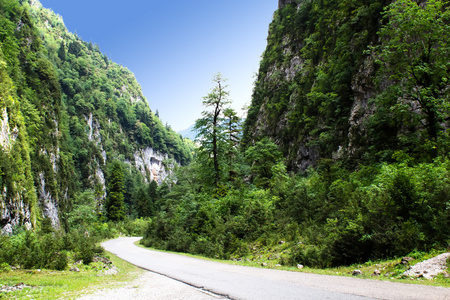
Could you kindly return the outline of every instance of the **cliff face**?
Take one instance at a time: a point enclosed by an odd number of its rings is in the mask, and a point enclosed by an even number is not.
[[[0,25],[4,30],[0,36],[0,155],[0,230],[10,233],[14,227],[24,225],[29,228],[44,217],[50,218],[55,228],[67,225],[65,217],[79,193],[86,190],[94,191],[98,210],[102,209],[107,193],[109,164],[116,160],[129,164],[130,181],[139,184],[154,180],[161,184],[170,173],[170,166],[174,164],[187,164],[191,158],[191,152],[180,136],[162,124],[151,110],[133,74],[127,69],[112,62],[99,50],[98,46],[83,41],[66,29],[61,17],[46,9],[37,1],[2,0],[0,11]],[[133,186],[127,186],[128,204],[133,205]]]
[[[19,104],[15,95],[13,83],[7,72],[7,65],[0,50],[0,162],[0,232],[11,233],[14,226],[22,225],[30,229],[35,223],[35,215],[34,208],[36,204],[36,194],[31,171],[30,148],[23,117],[20,113],[18,108]]]
[[[336,159],[358,155],[361,145],[361,135],[365,134],[363,122],[372,109],[368,101],[375,93],[372,77],[375,69],[372,57],[364,52],[368,47],[378,42],[377,32],[381,25],[381,12],[388,1],[355,1],[345,4],[339,1],[279,1],[279,8],[269,29],[268,44],[263,56],[255,86],[252,102],[244,128],[244,143],[250,145],[262,137],[268,136],[279,145],[287,158],[291,170],[304,170],[314,165],[322,158]]]

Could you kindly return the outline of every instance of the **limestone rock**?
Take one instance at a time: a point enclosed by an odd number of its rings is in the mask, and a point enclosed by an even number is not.
[[[402,274],[404,276],[420,278],[432,279],[437,275],[446,271],[447,267],[447,259],[450,258],[450,253],[444,253],[431,259],[424,261],[413,266],[408,270]]]

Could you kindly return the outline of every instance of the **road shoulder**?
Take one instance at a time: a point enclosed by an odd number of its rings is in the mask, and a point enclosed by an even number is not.
[[[83,300],[116,299],[159,299],[163,300],[176,299],[184,299],[203,300],[220,299],[215,296],[206,292],[162,275],[147,271],[144,271],[140,277],[130,282],[126,283],[122,286],[114,289],[104,289],[96,291],[92,294],[83,296],[76,299]]]

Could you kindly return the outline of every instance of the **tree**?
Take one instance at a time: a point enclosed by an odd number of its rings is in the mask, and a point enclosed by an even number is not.
[[[68,221],[70,228],[86,228],[95,221],[97,217],[96,208],[96,202],[95,195],[94,191],[90,190],[85,190],[85,191],[77,193],[74,198],[73,208],[71,210],[68,214]]]
[[[124,182],[124,178],[123,171],[121,165],[119,161],[115,160],[112,164],[111,172],[109,178],[110,179],[108,193],[107,204],[106,206],[107,216],[109,220],[116,221],[124,220],[125,216],[124,193],[125,193]]]
[[[203,157],[213,165],[213,174],[214,185],[218,187],[221,177],[221,170],[219,160],[221,150],[222,152],[221,144],[224,140],[223,127],[223,114],[224,106],[230,103],[229,96],[229,92],[225,89],[228,87],[224,84],[225,80],[219,72],[212,78],[215,85],[209,94],[204,97],[203,105],[207,108],[211,108],[211,110],[206,110],[202,112],[202,117],[196,121],[194,128],[197,132],[197,141],[201,143],[199,150],[202,157]]]
[[[149,217],[154,215],[155,209],[155,204],[157,201],[157,185],[156,181],[152,180],[148,185],[143,185],[139,187],[136,191],[134,195],[134,204],[136,212],[138,217]]]
[[[224,119],[224,124],[226,128],[225,130],[228,144],[232,146],[232,147],[236,147],[238,144],[240,140],[240,135],[242,130],[241,125],[241,120],[237,115],[236,111],[234,109],[230,108],[226,108],[223,113],[225,118]]]
[[[269,179],[271,179],[273,175],[273,167],[282,162],[283,155],[278,149],[277,145],[273,143],[270,139],[264,138],[253,146],[249,147],[245,152],[245,156],[247,160],[251,166],[251,171],[255,181],[257,185],[266,186],[269,184]]]
[[[426,131],[427,137],[421,141],[430,139],[434,143],[438,142],[440,134],[444,132],[442,124],[449,121],[449,100],[450,56],[450,9],[440,0],[430,0],[421,5],[411,0],[398,0],[388,6],[385,16],[388,21],[379,32],[382,42],[380,46],[376,48],[380,67],[379,71],[381,82],[390,82],[391,85],[386,93],[391,100],[390,109],[406,122],[411,122],[411,119]]]
[[[236,173],[233,167],[233,164],[239,152],[238,146],[241,138],[242,127],[241,126],[241,119],[237,115],[236,111],[231,108],[226,108],[224,111],[224,123],[226,139],[225,150],[225,155],[227,159],[229,180],[232,181],[236,174]]]
[[[66,52],[65,45],[64,41],[61,41],[59,50],[58,51],[58,56],[60,59],[62,63],[66,60]]]

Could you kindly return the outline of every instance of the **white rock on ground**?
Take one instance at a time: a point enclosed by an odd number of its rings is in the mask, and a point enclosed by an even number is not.
[[[138,300],[143,299],[173,300],[171,299],[179,300],[183,299],[196,300],[204,300],[219,299],[221,298],[183,283],[155,273],[150,272],[146,272],[137,279],[128,283],[121,287],[114,289],[105,289],[97,291],[90,295],[86,295],[77,299],[80,300],[86,300],[115,299],[120,300],[129,299]]]
[[[413,266],[410,269],[403,273],[403,275],[415,277],[423,277],[427,279],[431,279],[437,275],[443,272],[447,269],[447,260],[450,256],[450,253],[444,253],[440,255],[428,260],[424,261]]]

